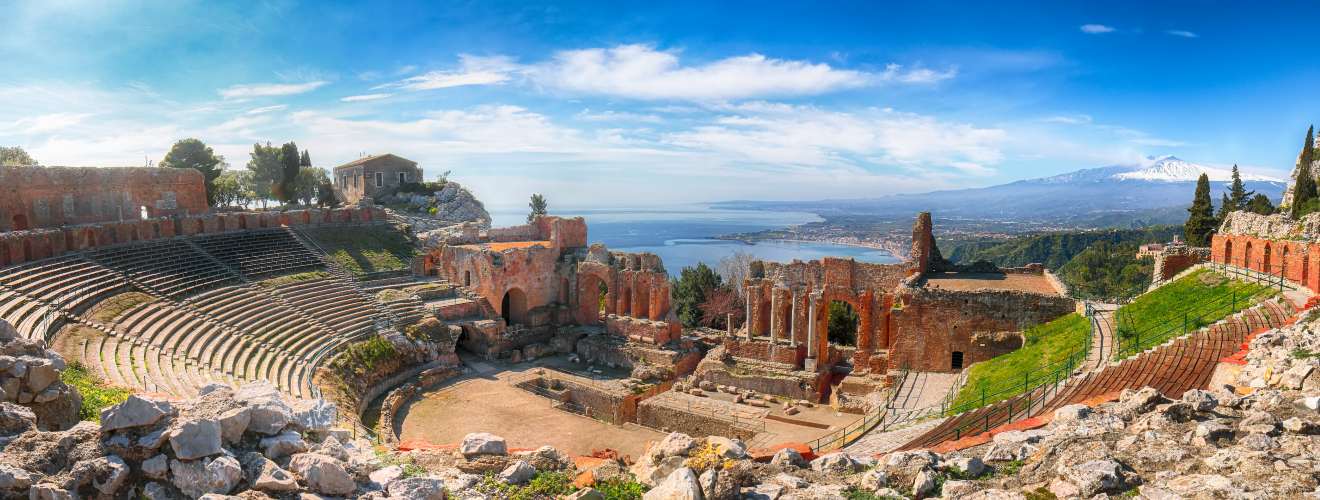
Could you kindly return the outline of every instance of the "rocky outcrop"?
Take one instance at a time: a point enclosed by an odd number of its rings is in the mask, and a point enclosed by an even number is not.
[[[397,205],[402,204],[407,206],[412,214],[407,218],[417,232],[423,232],[459,223],[470,222],[489,228],[491,220],[491,216],[482,203],[472,193],[453,180],[445,182],[444,187],[437,191],[428,194],[406,193],[384,196],[379,201],[386,204]]]
[[[43,342],[21,338],[10,324],[0,318],[0,401],[15,403],[29,408],[36,416],[36,425],[43,430],[59,430],[71,428],[78,420],[78,413],[81,407],[81,395],[60,380],[60,374],[66,367],[64,359],[55,351],[47,349]]]

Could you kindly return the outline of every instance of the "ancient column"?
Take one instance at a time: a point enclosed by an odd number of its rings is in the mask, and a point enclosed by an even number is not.
[[[753,337],[752,326],[752,291],[750,286],[745,286],[744,290],[745,304],[745,316],[746,314],[745,322],[746,336],[749,341]]]
[[[778,308],[779,302],[778,298],[780,294],[776,292],[780,291],[777,286],[771,289],[770,312],[770,330],[769,335],[771,344],[775,343],[778,324],[782,322]]]
[[[808,337],[807,358],[812,359],[816,358],[817,354],[817,320],[816,320],[818,305],[818,297],[815,293],[809,296],[808,323]]]
[[[797,328],[796,315],[799,299],[796,290],[790,290],[791,308],[789,331],[789,342],[790,346],[796,346],[796,332]]]

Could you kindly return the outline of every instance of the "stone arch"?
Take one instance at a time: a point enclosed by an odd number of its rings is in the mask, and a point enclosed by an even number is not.
[[[1287,273],[1288,267],[1288,261],[1290,250],[1290,246],[1285,243],[1280,254],[1280,266],[1279,264],[1280,275],[1283,276]]]
[[[964,366],[964,353],[961,351],[952,351],[950,358],[950,370],[961,370]]]
[[[584,325],[599,324],[608,313],[610,309],[611,291],[608,280],[595,273],[580,273],[577,280],[578,284],[577,299],[578,297],[577,318],[578,323]]]
[[[501,314],[508,325],[518,325],[525,324],[527,319],[527,299],[525,293],[520,289],[516,287],[512,287],[506,291],[501,302]]]
[[[247,214],[240,214],[238,217],[238,229],[247,229],[248,227],[247,218]]]
[[[19,231],[29,229],[29,222],[26,214],[14,214],[11,220],[13,222],[11,227],[13,231]]]
[[[1244,253],[1242,261],[1242,267],[1250,269],[1252,266],[1251,262],[1253,246],[1251,241],[1247,241],[1245,246]]]
[[[618,303],[616,307],[616,314],[623,316],[631,316],[632,305],[631,302],[631,289],[626,285],[621,285],[619,290],[616,294],[618,298]]]
[[[311,222],[311,215],[310,211],[302,211],[299,217],[303,225],[309,225]]]
[[[826,301],[824,314],[826,338],[829,343],[839,345],[854,347],[858,345],[863,335],[861,317],[862,308],[848,300],[844,300],[841,296]]]
[[[1234,263],[1233,248],[1233,243],[1231,237],[1225,238],[1224,255],[1225,263],[1230,264],[1230,265]]]
[[[643,282],[634,284],[637,296],[636,301],[632,308],[632,316],[638,318],[649,319],[650,299],[650,284],[644,280],[638,280]]]

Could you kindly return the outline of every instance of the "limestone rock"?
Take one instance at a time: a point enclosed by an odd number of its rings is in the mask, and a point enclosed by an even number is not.
[[[169,440],[176,457],[180,459],[190,460],[218,454],[222,451],[221,434],[221,427],[217,421],[209,419],[190,419],[176,424],[169,432]]]
[[[295,478],[287,471],[281,468],[277,464],[258,453],[250,452],[242,456],[242,467],[245,479],[252,488],[262,491],[280,493],[298,490],[298,484]]]
[[[597,490],[590,487],[586,487],[562,497],[563,500],[605,500],[605,497]]]
[[[104,458],[106,459],[93,478],[93,487],[102,494],[107,495],[113,495],[121,489],[127,482],[131,473],[129,466],[118,456],[111,455]]]
[[[847,453],[837,452],[820,457],[812,461],[810,464],[811,469],[820,472],[828,472],[842,474],[847,474],[856,472],[860,469],[861,465]]]
[[[874,492],[880,489],[888,486],[889,482],[888,474],[881,469],[877,468],[865,472],[862,476],[859,482],[859,486],[863,491]]]
[[[1080,404],[1071,404],[1055,409],[1053,422],[1058,423],[1071,422],[1083,419],[1091,414],[1091,410],[1088,406]]]
[[[168,457],[163,454],[158,454],[142,462],[141,469],[144,475],[150,479],[163,480],[168,477],[169,468]]]
[[[773,465],[786,466],[790,466],[802,468],[807,468],[809,464],[801,454],[795,450],[790,448],[784,448],[775,453],[770,462]]]
[[[47,483],[43,483],[33,486],[30,491],[28,498],[31,500],[75,500],[74,495],[70,492],[53,484]]]
[[[716,452],[722,457],[735,460],[745,458],[747,454],[746,446],[742,441],[718,436],[708,436],[705,440],[707,445],[713,447]]]
[[[506,467],[498,476],[500,480],[508,484],[522,484],[531,480],[536,473],[536,469],[527,462],[522,460],[518,460]]]
[[[310,489],[316,492],[329,495],[348,495],[356,490],[356,484],[343,466],[331,457],[313,453],[301,453],[293,456],[289,464],[290,470],[299,475]]]
[[[951,480],[945,482],[942,489],[942,498],[951,498],[949,499],[965,498],[977,492],[978,488],[975,482],[962,480]]]
[[[1191,405],[1195,411],[1201,412],[1210,411],[1216,408],[1219,403],[1218,399],[1210,392],[1198,389],[1192,389],[1185,392],[1180,400]]]
[[[696,476],[692,470],[686,467],[681,467],[670,474],[654,488],[644,494],[643,500],[703,500],[703,494]]]
[[[264,450],[265,456],[271,459],[278,459],[295,454],[304,452],[308,450],[308,446],[299,433],[291,431],[287,431],[277,435],[261,439],[259,444]]]
[[[291,425],[304,432],[323,432],[333,426],[337,418],[337,406],[322,399],[313,399],[311,400],[295,400],[289,405],[292,411],[290,421]]]
[[[265,435],[274,435],[282,431],[292,418],[292,409],[281,400],[277,399],[259,401],[249,406],[249,423],[246,430]]]
[[[1052,493],[1061,498],[1071,496],[1079,496],[1088,498],[1098,493],[1118,490],[1123,484],[1123,474],[1122,465],[1112,460],[1094,460],[1070,467],[1065,468],[1062,475],[1050,484],[1049,488]]]
[[[103,409],[100,418],[102,432],[106,432],[119,429],[146,426],[154,424],[165,416],[174,414],[174,410],[168,401],[151,399],[132,394],[122,403]]]
[[[143,499],[148,500],[175,500],[181,498],[171,488],[161,483],[155,482],[149,482],[143,486],[140,494]]]
[[[0,436],[7,436],[16,435],[36,428],[36,416],[32,410],[24,406],[7,402],[0,402]]]
[[[980,458],[974,457],[960,457],[946,461],[948,465],[962,471],[965,477],[973,478],[978,477],[984,473],[986,469],[984,462]]]
[[[1264,411],[1254,411],[1247,414],[1245,418],[1238,422],[1238,429],[1243,432],[1251,433],[1272,434],[1278,432],[1279,423],[1279,419],[1272,414]]]
[[[503,438],[489,433],[470,433],[464,437],[459,448],[460,453],[467,457],[483,455],[507,455],[507,444]]]
[[[0,463],[0,493],[8,491],[14,492],[28,489],[31,484],[31,475],[23,469]]]
[[[170,460],[170,470],[173,476],[172,484],[186,495],[195,498],[207,493],[228,494],[242,478],[242,472],[240,464],[233,457],[223,456],[212,459],[207,459],[184,462],[179,460]]]
[[[410,478],[395,481],[389,484],[388,491],[391,497],[421,500],[444,500],[446,496],[445,484],[443,480],[428,478]]]
[[[377,470],[370,473],[368,477],[370,482],[379,488],[383,489],[394,481],[402,478],[403,472],[402,466],[396,465],[392,465]]]
[[[221,435],[225,443],[236,443],[242,438],[242,434],[246,431],[251,420],[251,410],[247,407],[239,407],[227,411],[219,415],[217,419],[221,427]]]

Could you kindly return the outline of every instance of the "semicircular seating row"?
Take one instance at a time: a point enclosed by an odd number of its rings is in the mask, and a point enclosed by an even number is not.
[[[359,291],[350,278],[332,275],[268,288],[249,283],[256,279],[324,268],[321,258],[285,229],[271,229],[193,238],[180,238],[119,246],[83,254],[49,259],[0,270],[0,316],[16,326],[24,337],[48,339],[70,318],[82,314],[102,299],[134,289],[155,296],[158,300],[137,304],[117,316],[110,326],[78,319],[112,335],[81,345],[87,366],[106,380],[128,387],[189,397],[206,383],[266,379],[295,396],[310,397],[316,394],[311,382],[316,366],[343,345],[372,335],[380,315],[373,298]]]
[[[1151,386],[1167,397],[1178,398],[1187,390],[1207,387],[1219,361],[1239,351],[1250,333],[1265,328],[1274,328],[1284,325],[1294,317],[1295,309],[1286,299],[1271,299],[1187,335],[1179,337],[1119,362],[1105,365],[1102,369],[1074,376],[1058,388],[1043,387],[1021,395],[954,416],[900,447],[900,451],[935,447],[943,443],[979,434],[1003,425],[1032,416],[1047,415],[1059,408],[1070,404],[1098,402],[1115,398],[1121,391]]]

